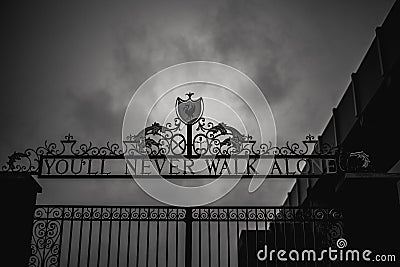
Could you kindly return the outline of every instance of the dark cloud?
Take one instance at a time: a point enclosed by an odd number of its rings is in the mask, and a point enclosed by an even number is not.
[[[291,87],[290,85],[291,79],[290,75],[283,76],[280,69],[287,59],[284,41],[280,35],[279,30],[273,28],[277,26],[276,19],[276,15],[271,13],[267,5],[260,3],[251,3],[243,1],[232,1],[220,8],[211,27],[213,34],[213,44],[215,48],[225,62],[245,71],[250,77],[254,79],[272,103],[277,104],[290,92]]]
[[[120,130],[123,119],[121,115],[122,108],[115,111],[112,108],[113,96],[105,89],[95,90],[95,93],[88,93],[83,90],[81,91],[72,91],[70,99],[72,106],[70,118],[74,118],[71,126],[80,133],[88,133],[87,135],[82,137],[83,140],[93,138],[99,143],[104,142],[104,137],[107,136],[111,137],[115,140],[108,140],[115,142],[119,141]]]
[[[71,1],[60,3],[52,1],[40,1],[6,4],[2,6],[3,38],[1,54],[0,140],[0,158],[5,160],[12,151],[42,144],[45,139],[58,140],[70,132],[85,142],[93,140],[101,145],[109,140],[119,141],[125,107],[137,87],[151,75],[165,67],[190,60],[208,60],[217,61],[234,66],[254,79],[270,102],[276,117],[279,139],[300,139],[308,133],[319,134],[349,82],[351,72],[355,71],[374,35],[374,30],[383,20],[394,0],[356,1],[308,1],[95,1]]]

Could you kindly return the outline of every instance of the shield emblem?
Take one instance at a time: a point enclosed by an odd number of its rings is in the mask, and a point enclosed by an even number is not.
[[[186,124],[193,124],[197,122],[201,117],[203,113],[203,106],[204,108],[203,100],[201,97],[197,99],[194,100],[191,98],[194,93],[187,93],[188,99],[184,100],[179,97],[177,98],[175,107],[177,115],[181,121],[185,123]]]

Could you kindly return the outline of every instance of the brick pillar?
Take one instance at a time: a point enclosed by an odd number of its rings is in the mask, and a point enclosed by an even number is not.
[[[1,187],[0,199],[2,206],[1,213],[1,221],[0,234],[2,246],[1,253],[1,262],[6,263],[10,266],[28,266],[29,257],[31,253],[30,245],[32,233],[33,214],[37,195],[42,189],[38,183],[34,180],[32,176],[27,173],[20,173],[0,172],[0,189]]]

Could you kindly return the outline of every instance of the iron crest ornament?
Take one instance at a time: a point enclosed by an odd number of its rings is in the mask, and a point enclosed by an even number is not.
[[[150,196],[169,205],[188,206],[198,206],[210,203],[219,199],[235,187],[241,178],[250,178],[249,192],[253,192],[268,178],[317,178],[328,174],[345,172],[349,164],[355,160],[344,160],[340,148],[322,143],[320,139],[310,135],[298,143],[287,142],[280,145],[276,144],[275,126],[271,110],[266,100],[258,88],[254,88],[255,93],[245,95],[252,89],[247,89],[239,94],[226,84],[221,84],[212,78],[221,76],[214,73],[225,73],[224,77],[239,77],[241,88],[250,88],[256,85],[249,78],[231,68],[220,65],[209,75],[203,79],[197,75],[212,69],[214,65],[202,63],[189,71],[185,68],[193,64],[183,65],[168,69],[168,75],[162,73],[160,81],[148,81],[142,84],[130,101],[126,110],[122,127],[122,139],[120,143],[109,143],[98,147],[90,143],[79,144],[71,135],[67,135],[60,143],[46,142],[43,146],[14,153],[0,170],[4,172],[28,172],[40,179],[79,178],[110,179],[132,178]],[[148,96],[148,90],[153,90],[155,84],[163,87],[165,94],[158,97]],[[175,183],[176,179],[203,179],[199,181],[189,181],[191,186],[181,186]],[[168,106],[175,109],[176,117],[170,117],[170,113],[164,113]],[[205,105],[216,113],[207,112],[207,117],[203,116]],[[172,81],[167,77],[179,77],[187,80],[173,80],[173,84],[165,84]],[[365,159],[363,154],[357,154],[352,158]],[[155,103],[147,109],[145,103]],[[194,93],[204,97],[193,98]],[[197,77],[190,77],[189,73],[194,73]],[[365,160],[361,166],[370,164]],[[186,93],[187,99],[180,97]],[[269,134],[265,129],[272,129]],[[165,86],[172,88],[166,91]],[[214,190],[215,186],[222,190]]]
[[[191,125],[196,123],[201,117],[203,113],[204,109],[204,105],[202,97],[201,97],[197,99],[192,99],[193,94],[195,93],[190,92],[186,94],[189,97],[185,100],[184,100],[179,97],[177,98],[175,107],[176,113],[179,119],[184,123],[188,125]]]
[[[23,152],[15,152],[9,156],[6,163],[0,171],[27,172],[37,175],[41,178],[73,177],[98,177],[103,176],[119,178],[130,176],[126,166],[122,168],[123,173],[109,168],[109,163],[116,159],[124,159],[132,161],[141,166],[135,168],[134,177],[146,177],[149,173],[145,171],[148,167],[146,159],[156,164],[156,175],[181,177],[184,178],[200,176],[207,177],[220,177],[226,170],[228,175],[233,177],[244,176],[250,178],[257,176],[284,177],[319,176],[329,172],[354,171],[368,167],[370,162],[367,155],[362,152],[348,154],[341,152],[339,148],[326,144],[322,144],[313,136],[309,135],[300,143],[287,143],[282,146],[276,146],[271,143],[258,143],[249,135],[244,134],[234,127],[223,122],[211,122],[202,116],[204,109],[203,98],[192,99],[193,93],[188,92],[186,101],[177,96],[175,108],[179,118],[174,118],[173,122],[162,124],[155,122],[136,133],[132,133],[126,137],[121,144],[107,142],[107,146],[97,147],[91,143],[79,145],[72,135],[68,134],[60,145],[46,141],[44,145],[34,149],[28,149]],[[259,175],[257,164],[267,162],[273,162],[272,172]],[[206,164],[206,173],[195,173],[192,168],[198,163]],[[183,172],[179,173],[174,168],[175,164],[184,162]],[[334,171],[326,168],[334,163]],[[173,161],[165,163],[167,158]],[[168,168],[161,168],[169,164]]]
[[[94,177],[102,176],[122,178],[130,175],[125,167],[121,173],[108,169],[108,163],[114,159],[127,159],[139,164],[146,164],[144,160],[157,161],[158,166],[165,165],[164,160],[168,158],[175,164],[181,161],[188,167],[181,176],[188,179],[188,172],[193,177],[201,173],[192,173],[192,168],[198,162],[203,161],[207,164],[209,173],[202,176],[221,176],[223,170],[227,170],[229,175],[234,176],[244,175],[249,178],[259,175],[254,163],[268,160],[274,162],[272,172],[264,175],[275,177],[291,177],[295,174],[299,176],[322,175],[328,171],[321,165],[323,161],[336,162],[335,171],[355,171],[355,166],[362,166],[365,170],[370,161],[365,153],[340,153],[340,149],[327,144],[321,144],[314,136],[309,135],[300,143],[287,143],[282,146],[275,146],[271,143],[258,143],[249,135],[244,134],[234,127],[223,122],[212,122],[203,117],[204,104],[202,98],[192,99],[193,93],[188,92],[186,101],[177,96],[176,103],[176,113],[180,116],[172,121],[162,124],[155,122],[136,133],[132,133],[126,137],[121,144],[107,142],[106,146],[98,147],[91,144],[78,144],[72,135],[68,134],[65,139],[60,141],[61,145],[47,142],[42,146],[35,149],[27,149],[23,152],[15,152],[9,156],[6,164],[2,166],[1,171],[28,172],[39,175],[39,178],[54,177]],[[237,169],[242,162],[247,164],[244,172]],[[311,169],[312,165],[319,164],[320,173]],[[294,171],[289,171],[289,162],[297,166]],[[143,172],[134,175],[146,177],[147,173]],[[164,175],[160,169],[156,174]],[[210,167],[209,163],[215,164],[215,168]],[[148,167],[144,165],[139,171]],[[170,175],[178,173],[174,170]],[[306,174],[303,169],[309,169]]]

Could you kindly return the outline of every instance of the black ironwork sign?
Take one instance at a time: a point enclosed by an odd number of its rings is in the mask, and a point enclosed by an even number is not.
[[[26,172],[36,175],[40,178],[129,178],[132,174],[137,178],[161,177],[174,179],[196,177],[200,178],[231,177],[239,177],[249,178],[258,176],[275,178],[318,177],[325,174],[335,173],[347,170],[369,169],[369,157],[363,152],[343,154],[338,147],[334,147],[328,144],[322,144],[313,136],[309,135],[299,143],[286,142],[284,146],[275,146],[272,142],[259,144],[249,135],[243,134],[234,127],[223,122],[214,123],[202,117],[204,106],[202,98],[192,99],[193,93],[188,93],[186,101],[177,97],[175,109],[178,117],[164,125],[155,122],[137,133],[132,133],[120,144],[107,142],[105,146],[96,146],[91,143],[85,144],[80,144],[69,134],[59,143],[45,142],[43,146],[27,149],[23,152],[16,152],[9,156],[8,160],[1,171]],[[271,167],[266,174],[258,169],[269,164]]]
[[[218,206],[187,207],[112,206],[36,205],[34,210],[29,266],[83,266],[193,266],[256,266],[256,251],[263,248],[265,244],[276,250],[303,247],[318,249],[334,245],[338,239],[343,237],[343,215],[339,210],[328,208]],[[44,145],[11,154],[1,168],[2,172],[26,172],[39,178],[130,178],[148,178],[155,177],[174,178],[237,178],[270,177],[274,178],[317,177],[346,170],[368,169],[370,161],[364,152],[342,153],[339,148],[324,144],[310,134],[300,143],[287,142],[282,146],[276,146],[271,142],[258,144],[250,135],[245,135],[233,126],[223,122],[215,123],[203,118],[204,104],[202,98],[193,98],[193,93],[188,93],[186,99],[177,98],[175,108],[178,117],[164,125],[155,122],[138,132],[128,135],[120,144],[107,142],[105,146],[96,146],[92,143],[79,143],[70,133],[58,143],[45,141]],[[266,173],[261,170],[264,166],[271,166]]]

